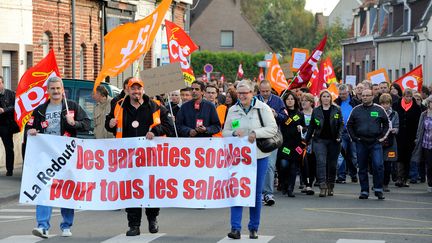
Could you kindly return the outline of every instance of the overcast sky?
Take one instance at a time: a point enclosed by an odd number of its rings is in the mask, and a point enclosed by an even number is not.
[[[319,12],[323,12],[325,16],[328,16],[339,1],[340,0],[306,0],[306,2],[305,9],[314,13]]]

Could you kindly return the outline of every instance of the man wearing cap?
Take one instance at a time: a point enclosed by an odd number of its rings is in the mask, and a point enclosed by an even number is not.
[[[156,101],[150,99],[150,97],[144,94],[144,84],[142,80],[138,78],[131,78],[128,83],[128,96],[118,101],[106,117],[105,126],[107,130],[115,134],[116,138],[137,137],[145,137],[150,140],[157,136],[173,136],[174,127],[172,119],[168,115],[168,110]],[[136,236],[140,234],[140,227],[142,215],[142,208],[126,208],[129,229],[126,233],[126,236]],[[159,229],[157,222],[157,218],[160,208],[146,208],[145,211],[149,225],[148,224],[149,233],[157,233]]]
[[[47,91],[49,95],[49,100],[45,103],[40,105],[33,111],[32,116],[27,123],[28,135],[33,136],[37,135],[38,133],[55,135],[60,136],[76,137],[78,131],[88,131],[90,127],[90,120],[82,107],[73,101],[64,99],[64,89],[62,79],[58,77],[50,77],[47,82]],[[50,220],[52,211],[52,207],[48,206],[36,205],[36,212],[37,228],[33,229],[32,234],[42,238],[48,238],[48,231],[50,227]],[[71,229],[70,231],[74,218],[74,209],[65,208],[61,208],[61,213],[63,220],[60,225],[63,237],[68,237],[72,236]],[[38,163],[37,159],[29,162]]]
[[[216,109],[214,104],[208,101],[203,99],[203,95],[205,90],[205,84],[200,81],[194,81],[192,84],[192,100],[185,103],[181,106],[180,110],[177,114],[176,119],[176,124],[178,132],[180,137],[211,137],[215,134],[219,132],[221,128],[220,122],[217,114]]]

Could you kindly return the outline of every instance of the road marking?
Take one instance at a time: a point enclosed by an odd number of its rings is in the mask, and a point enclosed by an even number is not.
[[[100,243],[121,243],[125,242],[132,243],[143,243],[150,242],[156,239],[165,235],[165,233],[161,233],[159,234],[142,234],[138,236],[132,236],[134,237],[128,236],[124,235],[126,234],[121,234],[111,238]]]
[[[30,213],[28,212],[35,213],[36,211],[36,209],[0,209],[0,213]],[[57,213],[61,212],[60,211],[60,209],[53,209],[52,212]]]
[[[415,201],[405,200],[395,199],[387,198],[383,201],[390,201],[406,203],[418,204],[427,205],[432,205],[432,203],[430,202]],[[358,199],[358,194],[354,194],[350,193],[346,194],[340,193],[336,194],[335,192],[335,195],[349,197]],[[424,194],[424,192],[423,192],[419,194]]]
[[[365,240],[349,239],[340,239],[335,243],[385,243],[385,241],[377,240]]]
[[[303,229],[303,231],[312,232],[317,232],[338,233],[358,233],[362,234],[367,233],[371,234],[388,235],[413,236],[424,237],[432,237],[432,234],[424,234],[408,233],[405,231],[410,230],[428,230],[428,231],[432,230],[432,227],[418,227],[390,228],[379,228],[375,227],[373,228],[332,228],[310,229]],[[395,230],[400,232],[386,232],[382,230],[390,230],[388,231]]]
[[[17,243],[15,242],[24,243],[35,243],[44,240],[43,238],[38,237],[31,235],[15,235],[4,239],[0,240],[0,243]],[[50,235],[50,237],[54,237],[56,235]]]
[[[334,210],[322,210],[318,208],[305,208],[306,212],[307,211],[324,212],[331,213],[345,214],[352,215],[370,217],[381,218],[395,220],[410,221],[415,222],[428,223],[432,223],[432,221],[424,220],[420,220],[405,218],[396,217],[384,216],[369,214],[353,213],[349,212],[345,212]]]
[[[266,243],[270,241],[275,237],[273,236],[269,236],[259,235],[258,239],[249,239],[249,235],[241,235],[241,239],[237,240],[234,241],[237,243],[245,242],[262,243]],[[226,237],[216,243],[226,243],[228,242],[232,243],[233,241],[233,240],[227,237]]]
[[[0,216],[0,219],[19,219],[28,218],[32,218],[32,216],[15,216],[12,215],[8,216]]]
[[[432,208],[303,208],[306,210],[432,210]]]

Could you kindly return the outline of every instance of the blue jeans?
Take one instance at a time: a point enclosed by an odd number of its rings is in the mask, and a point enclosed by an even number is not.
[[[254,230],[258,231],[260,220],[260,216],[262,204],[261,197],[264,180],[268,165],[268,157],[257,160],[257,171],[256,188],[255,203],[255,207],[249,207],[250,215],[250,220],[248,226],[248,230]],[[243,207],[237,206],[231,208],[231,230],[241,230],[241,226],[242,216]]]
[[[48,230],[49,230],[50,226],[49,222],[51,217],[52,211],[52,207],[48,206],[37,205],[36,208],[36,218],[38,226],[36,227]],[[74,209],[62,208],[61,209],[61,214],[63,218],[63,220],[60,225],[60,230],[66,229],[70,229],[73,223],[74,215]]]
[[[410,161],[410,167],[409,176],[410,180],[415,180],[416,182],[419,177],[419,163],[416,161]]]
[[[346,180],[346,170],[348,166],[348,168],[349,174],[351,178],[353,178],[357,177],[357,160],[356,147],[355,142],[352,142],[345,128],[342,133],[341,140],[342,149],[345,151],[345,159],[342,155],[342,152],[339,156],[338,161],[337,178],[341,180]]]
[[[382,146],[380,143],[368,144],[361,142],[356,142],[357,148],[357,155],[359,170],[358,175],[359,173],[359,179],[362,193],[367,194],[369,193],[369,186],[368,163],[370,157],[372,161],[373,181],[373,187],[376,192],[383,191],[384,168],[383,161],[383,157]]]
[[[272,151],[270,155],[268,157],[268,167],[266,171],[265,180],[264,178],[263,193],[265,195],[273,195],[274,191],[274,178],[276,166],[276,164],[278,149]]]

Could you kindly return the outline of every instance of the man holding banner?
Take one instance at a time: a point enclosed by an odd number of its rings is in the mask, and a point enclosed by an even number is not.
[[[60,136],[76,137],[78,131],[88,131],[90,127],[90,120],[84,110],[79,105],[72,101],[68,101],[64,98],[64,89],[62,79],[58,77],[50,77],[47,82],[47,89],[49,97],[48,102],[38,106],[33,112],[33,114],[27,124],[28,128],[28,135],[34,136],[40,133],[55,135]],[[42,238],[48,238],[48,231],[50,227],[50,220],[52,211],[52,207],[49,206],[37,205],[36,212],[37,228],[33,229],[32,234]],[[65,208],[61,208],[61,212],[63,220],[60,226],[63,238],[72,236],[70,229],[73,223],[74,213],[74,209]]]
[[[142,80],[138,78],[131,78],[128,83],[129,95],[117,102],[110,112],[107,116],[105,126],[108,131],[115,132],[116,138],[137,137],[145,136],[149,140],[157,136],[172,136],[174,133],[174,127],[172,119],[168,115],[168,110],[156,101],[151,100],[148,96],[144,94],[144,84]],[[135,236],[140,235],[140,227],[142,215],[142,208],[126,208],[129,229],[126,233],[126,236]],[[150,233],[157,233],[159,229],[157,222],[157,218],[160,208],[146,208],[145,212],[149,223],[148,228]]]

